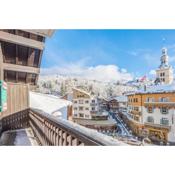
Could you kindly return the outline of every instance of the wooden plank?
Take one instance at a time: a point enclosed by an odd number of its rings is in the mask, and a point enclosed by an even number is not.
[[[29,85],[25,84],[8,83],[7,84],[7,102],[7,111],[4,111],[1,115],[0,117],[4,117],[11,114],[24,110],[29,108]]]

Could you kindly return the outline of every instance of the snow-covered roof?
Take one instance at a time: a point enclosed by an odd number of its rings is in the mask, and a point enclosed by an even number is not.
[[[175,82],[171,83],[173,84],[167,85],[163,84],[159,85],[147,86],[145,90],[144,87],[141,89],[137,91],[126,94],[129,95],[136,94],[140,94],[155,93],[162,93],[175,92]]]
[[[127,102],[127,96],[121,95],[123,96],[112,97],[108,100],[110,101],[113,100],[115,100],[119,102]]]
[[[127,96],[119,96],[115,98],[118,102],[127,102]]]
[[[34,92],[30,92],[30,107],[33,108],[39,109],[49,114],[59,114],[59,116],[63,115],[65,115],[63,111],[67,110],[67,106],[73,105],[71,104],[73,103],[67,100],[61,99],[58,97],[51,95],[38,93]],[[62,116],[64,117],[66,116]]]
[[[81,89],[76,88],[72,88],[72,90],[75,90],[85,94],[92,98],[96,98],[96,95],[91,94],[91,93]]]

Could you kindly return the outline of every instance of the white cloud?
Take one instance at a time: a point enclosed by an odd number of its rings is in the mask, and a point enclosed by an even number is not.
[[[152,70],[148,73],[151,75],[156,75],[156,71],[154,70]]]
[[[88,79],[102,81],[106,82],[117,81],[128,81],[133,79],[133,76],[129,73],[128,73],[126,69],[121,69],[121,70],[115,65],[101,65],[88,67],[81,64],[76,63],[74,64],[71,63],[71,64],[58,67],[46,68],[41,69],[41,73],[42,75],[46,75],[59,74],[74,77],[80,77]]]

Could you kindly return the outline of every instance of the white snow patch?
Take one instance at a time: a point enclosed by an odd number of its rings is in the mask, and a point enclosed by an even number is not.
[[[38,93],[34,92],[30,92],[30,107],[33,108],[39,109],[49,114],[52,114],[54,116],[61,117],[65,119],[67,119],[67,107],[72,105],[72,102],[71,102],[67,100],[61,99],[58,97],[51,95]]]

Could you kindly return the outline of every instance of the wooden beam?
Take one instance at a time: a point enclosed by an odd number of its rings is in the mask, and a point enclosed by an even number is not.
[[[12,34],[6,32],[0,31],[0,40],[4,40],[3,41],[12,43],[25,46],[33,48],[36,48],[42,50],[44,49],[44,44],[45,43],[41,42],[27,38],[20,36]]]
[[[8,70],[20,72],[25,72],[30,73],[39,74],[40,71],[39,68],[24,66],[12,64],[4,63],[3,65],[3,69],[6,70]]]

